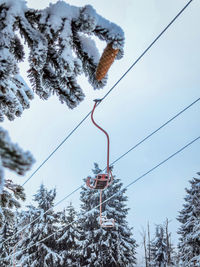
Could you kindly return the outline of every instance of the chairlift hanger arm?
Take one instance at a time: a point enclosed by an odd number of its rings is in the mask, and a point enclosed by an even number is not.
[[[107,139],[107,172],[109,175],[109,156],[110,142],[108,133],[101,127],[95,122],[93,117],[94,111],[97,105],[101,100],[97,100],[99,99],[95,100],[94,99],[95,103],[91,114],[91,119],[94,125],[99,129],[106,135]]]

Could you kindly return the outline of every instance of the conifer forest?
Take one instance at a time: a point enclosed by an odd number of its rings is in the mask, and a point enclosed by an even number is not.
[[[200,2],[196,0],[179,1],[175,0],[164,1],[150,0],[104,0],[100,1],[86,0],[0,0],[0,221],[0,267],[185,267],[200,267],[200,193],[199,130],[200,102],[199,91],[200,31],[199,22]]]

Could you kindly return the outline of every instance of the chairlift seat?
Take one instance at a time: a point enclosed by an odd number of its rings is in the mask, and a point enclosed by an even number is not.
[[[104,215],[101,219],[100,223],[101,225],[101,227],[106,228],[111,228],[115,226],[115,222],[113,218],[109,219],[105,216]]]
[[[108,174],[99,174],[94,178],[88,177],[86,183],[88,184],[86,185],[93,189],[103,190],[104,189],[108,186],[109,182]],[[90,180],[91,181],[92,179],[93,183],[91,184]]]

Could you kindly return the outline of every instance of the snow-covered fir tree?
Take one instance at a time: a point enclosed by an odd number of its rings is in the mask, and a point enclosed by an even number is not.
[[[7,223],[9,224],[4,224],[0,231],[0,241],[1,239],[0,246],[0,266],[4,267],[9,266],[11,266],[12,258],[8,256],[12,253],[12,248],[13,242],[9,240],[8,242],[4,242],[9,238],[11,238],[14,234],[13,228],[13,224],[11,224]]]
[[[23,187],[19,185],[12,182],[13,181],[8,179],[6,180],[5,181],[5,186],[0,195],[0,226],[1,228],[4,224],[8,225],[14,223],[15,219],[15,209],[17,209],[21,207],[20,200],[24,201],[25,199],[25,195]]]
[[[135,256],[136,242],[132,235],[132,229],[128,226],[127,219],[128,209],[126,206],[127,197],[125,195],[126,190],[122,190],[122,184],[119,179],[115,178],[110,186],[103,191],[103,200],[104,200],[110,197],[114,194],[120,191],[121,192],[104,204],[102,208],[102,215],[108,218],[114,218],[115,222],[115,226],[111,229],[101,227],[99,223],[99,208],[92,209],[99,204],[99,190],[93,190],[86,187],[82,187],[81,196],[81,209],[83,213],[87,213],[85,217],[83,214],[80,218],[80,228],[82,231],[80,242],[82,257],[80,257],[80,266],[110,267],[135,266],[136,260]],[[101,172],[97,164],[95,164],[94,174]]]
[[[166,267],[167,261],[167,244],[163,226],[161,225],[157,225],[156,228],[155,236],[151,243],[151,260],[149,264],[149,266],[154,267]]]
[[[18,249],[16,255],[17,260],[20,261],[23,267],[53,267],[58,266],[62,259],[59,255],[57,251],[57,245],[54,233],[57,231],[58,227],[57,225],[59,221],[58,218],[58,214],[53,212],[54,201],[56,194],[56,190],[47,190],[42,184],[38,191],[34,196],[34,200],[37,204],[37,207],[32,206],[28,206],[28,211],[23,212],[22,216],[24,224],[21,225],[22,227],[28,223],[34,221],[24,229],[22,238],[18,245]],[[53,235],[46,239],[45,238],[51,234]],[[34,219],[39,218],[36,220]]]
[[[6,116],[10,121],[21,115],[24,109],[30,108],[30,102],[34,97],[34,92],[42,99],[48,99],[53,93],[58,96],[61,103],[65,103],[70,108],[75,108],[84,98],[84,94],[80,86],[77,82],[77,76],[83,73],[87,76],[90,84],[95,88],[102,88],[106,83],[107,77],[99,81],[94,77],[99,60],[99,54],[94,40],[90,37],[95,36],[119,51],[116,58],[119,59],[123,56],[124,34],[121,28],[115,24],[105,19],[101,16],[89,5],[82,7],[71,6],[64,1],[59,1],[42,10],[37,10],[27,7],[25,0],[0,0],[0,121],[3,121]],[[32,161],[30,155],[23,153],[18,146],[14,146],[7,137],[6,132],[0,127],[0,194],[3,186],[3,167],[7,167],[13,169],[18,173],[24,173],[26,167],[30,168]],[[18,64],[24,60],[25,56],[24,47],[25,42],[29,50],[28,62],[29,64],[28,75],[33,88],[29,88],[24,79],[20,74]],[[7,149],[7,154],[3,153]]]
[[[184,197],[185,202],[182,209],[179,213],[178,220],[181,223],[178,233],[180,235],[179,242],[179,246],[180,260],[183,267],[191,267],[195,266],[196,267],[200,266],[200,178],[194,178],[189,181],[190,185],[190,189],[186,188],[186,193],[185,199]],[[200,173],[197,174],[200,175]]]
[[[180,262],[180,255],[177,247],[173,249],[172,258],[172,262],[173,262],[172,266],[175,267],[181,267]]]
[[[0,266],[7,266],[11,265],[11,259],[9,256],[13,251],[13,249],[17,241],[16,238],[13,238],[14,235],[16,230],[16,226],[15,228],[17,218],[15,210],[21,207],[21,204],[19,200],[25,201],[25,196],[24,189],[19,185],[15,184],[10,180],[5,180],[5,186],[1,195],[0,194],[0,199],[1,213],[3,216],[1,220],[0,221],[2,225],[2,227],[0,231],[0,241],[1,239],[0,248]]]
[[[146,247],[147,255],[147,266],[152,267],[161,267],[176,266],[177,260],[177,254],[173,245],[171,241],[171,233],[169,230],[169,221],[167,218],[164,223],[155,226],[155,232],[154,236],[150,241],[150,232],[149,232],[148,237],[148,244]],[[148,231],[151,231],[150,230],[148,224]]]
[[[171,238],[171,233],[169,230],[169,222],[168,217],[162,225],[156,225],[155,228],[155,233],[153,238],[151,238],[150,229],[149,223],[148,222],[147,229],[147,235],[145,230],[142,234],[143,241],[142,241],[144,248],[144,258],[145,266],[148,267],[167,267],[178,266],[178,256],[174,246],[172,245]]]
[[[57,250],[62,259],[61,263],[56,267],[68,267],[66,266],[77,267],[78,265],[78,259],[80,255],[79,250],[78,239],[80,238],[79,235],[79,230],[77,226],[76,219],[76,212],[71,202],[70,204],[64,211],[60,213],[59,219],[59,223],[60,229],[56,234],[57,246]]]

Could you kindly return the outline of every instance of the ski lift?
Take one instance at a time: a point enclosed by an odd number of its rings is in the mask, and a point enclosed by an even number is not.
[[[96,99],[95,102],[91,115],[91,119],[94,125],[99,129],[106,135],[107,139],[107,172],[105,173],[100,173],[95,176],[95,178],[87,177],[86,182],[86,184],[89,188],[94,189],[98,189],[102,190],[108,187],[111,182],[112,182],[113,178],[109,165],[109,144],[110,144],[109,140],[109,136],[107,132],[103,129],[94,121],[93,114],[95,109],[97,105],[101,100],[100,99]]]
[[[95,178],[87,177],[86,182],[86,184],[89,188],[94,189],[99,189],[100,191],[100,226],[104,228],[111,228],[115,226],[115,222],[114,219],[109,219],[105,216],[102,216],[102,191],[110,185],[113,179],[112,173],[110,168],[109,165],[109,137],[108,133],[97,124],[96,123],[94,120],[93,115],[95,109],[97,105],[101,100],[97,99],[98,100],[94,100],[95,102],[93,109],[91,113],[91,119],[94,125],[99,129],[106,135],[107,139],[107,164],[106,173],[100,173],[95,176]]]

